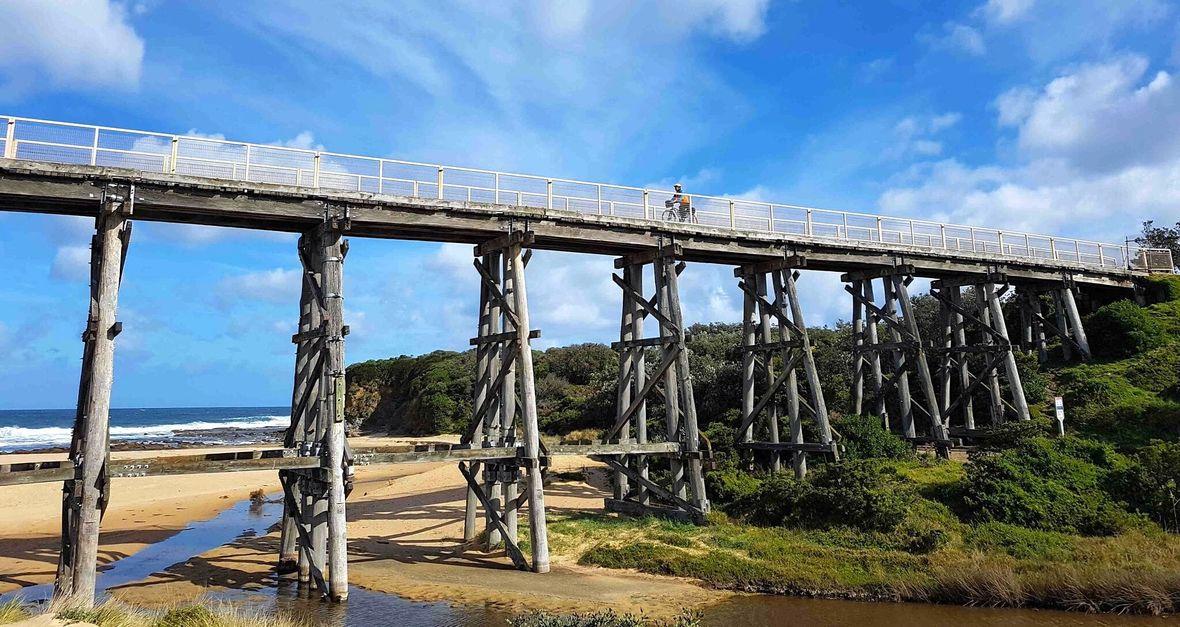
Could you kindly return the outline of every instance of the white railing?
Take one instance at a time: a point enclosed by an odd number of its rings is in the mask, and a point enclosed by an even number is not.
[[[673,193],[668,191],[446,166],[231,141],[191,135],[174,135],[14,117],[0,117],[6,124],[0,155],[12,159],[113,167],[332,190],[492,203],[653,220],[669,219],[664,203]],[[699,224],[738,230],[777,233],[808,238],[982,254],[1025,260],[1050,260],[1113,268],[1136,268],[1145,256],[1142,249],[1132,255],[1129,246],[1044,235],[723,197],[691,195]]]

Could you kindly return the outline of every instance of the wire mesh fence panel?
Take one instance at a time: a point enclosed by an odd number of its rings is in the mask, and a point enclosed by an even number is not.
[[[86,127],[47,122],[23,120],[17,120],[14,131],[14,139],[21,143],[28,142],[35,142],[67,146],[90,147],[94,146],[98,129],[94,127]]]
[[[942,225],[934,223],[919,221],[911,221],[912,229],[911,245],[933,248],[942,248]]]
[[[882,237],[880,221],[877,217],[858,214],[845,214],[846,221],[846,238],[850,240],[868,242],[878,242],[882,241]]]
[[[180,174],[237,180],[241,180],[246,174],[248,145],[185,136],[178,138],[176,149],[176,172]]]
[[[609,201],[602,201],[600,191],[603,187],[595,184],[558,180],[554,180],[550,185],[553,201],[551,208],[590,214],[609,214]]]
[[[381,164],[381,172],[384,179],[382,183],[383,193],[415,197],[437,198],[438,167],[429,165],[387,160],[383,160]]]
[[[381,174],[381,160],[333,154],[321,154],[319,158],[318,187],[324,189],[372,193],[377,193],[382,189]]]
[[[646,193],[641,189],[605,185],[600,187],[602,202],[606,205],[602,212],[608,215],[631,218],[646,218],[645,203]]]
[[[98,135],[97,148],[106,150],[157,155],[170,155],[172,148],[172,136],[118,130],[102,129]]]
[[[156,154],[98,149],[95,154],[94,165],[109,167],[129,168],[143,171],[162,172],[169,172],[170,158],[168,154]]]
[[[66,146],[23,141],[17,141],[15,148],[15,158],[24,160],[41,161],[63,164],[82,165],[88,165],[92,163],[92,149],[87,147]]]

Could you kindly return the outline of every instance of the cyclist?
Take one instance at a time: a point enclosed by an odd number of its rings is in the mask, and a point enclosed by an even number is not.
[[[682,192],[682,186],[679,182],[674,185],[674,195],[670,199],[665,201],[665,208],[674,209],[675,213],[671,211],[664,212],[666,219],[670,219],[675,218],[682,222],[696,222],[695,210],[691,207],[691,197]]]

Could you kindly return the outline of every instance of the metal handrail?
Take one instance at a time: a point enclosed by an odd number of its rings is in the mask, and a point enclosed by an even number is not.
[[[504,204],[505,198],[521,206],[657,220],[664,210],[662,196],[671,197],[672,191],[521,174],[227,140],[191,135],[172,135],[128,129],[0,115],[0,123],[6,122],[0,153],[4,158],[130,168],[150,172],[144,162],[159,160],[159,171],[244,181],[287,184],[301,187]],[[691,194],[700,224],[750,232],[779,233],[825,241],[868,242],[911,249],[982,252],[1015,259],[1052,260],[1106,268],[1134,268],[1149,250],[1116,244],[1024,232],[735,198]]]

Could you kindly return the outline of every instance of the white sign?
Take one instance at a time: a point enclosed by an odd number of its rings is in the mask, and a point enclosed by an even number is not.
[[[1056,419],[1059,422],[1064,422],[1065,418],[1063,398],[1059,396],[1054,398]]]

